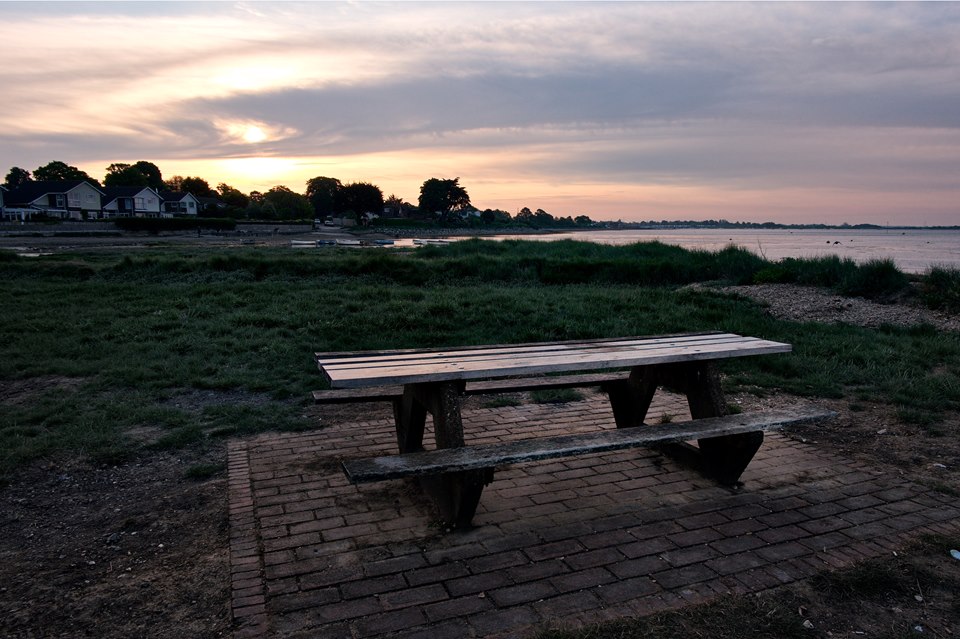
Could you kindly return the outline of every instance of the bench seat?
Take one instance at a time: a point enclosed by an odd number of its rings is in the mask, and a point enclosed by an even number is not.
[[[817,408],[744,413],[668,424],[648,425],[589,433],[519,440],[501,443],[466,446],[363,459],[343,461],[342,466],[351,483],[364,483],[413,476],[424,476],[491,468],[510,464],[592,453],[757,432],[819,422],[833,417],[836,413]]]
[[[502,379],[466,382],[464,395],[490,394],[598,386],[611,382],[626,379],[628,372],[607,373]],[[312,395],[315,404],[329,404],[384,401],[397,401],[403,396],[403,385],[389,385],[363,388],[353,388],[322,390],[313,391]]]

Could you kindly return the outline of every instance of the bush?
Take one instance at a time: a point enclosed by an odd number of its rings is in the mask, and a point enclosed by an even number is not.
[[[960,312],[960,269],[949,267],[933,267],[926,275],[921,286],[921,298],[926,306],[931,308],[955,313]]]
[[[887,299],[900,295],[909,290],[909,282],[907,276],[899,270],[891,259],[870,260],[861,265],[842,280],[837,288],[843,295],[856,296],[872,299]]]

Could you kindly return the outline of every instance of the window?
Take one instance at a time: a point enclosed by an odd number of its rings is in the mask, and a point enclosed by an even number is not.
[[[80,195],[72,193],[68,195],[69,206],[79,208],[81,205]]]
[[[194,208],[194,202],[191,201],[187,203],[188,208],[191,210],[195,209]]]
[[[135,198],[136,206],[136,210],[140,210],[144,208],[144,198],[140,197],[136,197],[138,198]]]
[[[65,199],[63,195],[61,194],[56,194],[55,197],[55,203],[56,207],[61,208],[63,208],[65,204]]]

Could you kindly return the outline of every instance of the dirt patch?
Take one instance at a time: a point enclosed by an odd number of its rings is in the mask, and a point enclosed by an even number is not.
[[[185,470],[196,464],[225,464],[224,450],[203,453],[162,454],[112,469],[75,462],[36,465],[22,470],[0,496],[0,637],[213,637],[229,635],[230,627],[225,480],[224,474],[202,481],[187,480]]]
[[[0,380],[0,403],[12,406],[21,406],[29,404],[41,395],[55,391],[75,391],[88,380],[84,378],[57,376],[41,376],[20,380]]]

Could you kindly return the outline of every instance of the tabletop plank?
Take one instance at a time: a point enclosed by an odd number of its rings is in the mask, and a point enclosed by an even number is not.
[[[713,333],[660,337],[506,346],[487,349],[479,348],[375,354],[352,354],[345,357],[318,355],[317,363],[333,388],[355,388],[374,385],[401,384],[500,377],[616,368],[676,362],[709,360],[760,354],[790,352],[789,344],[726,333]]]

